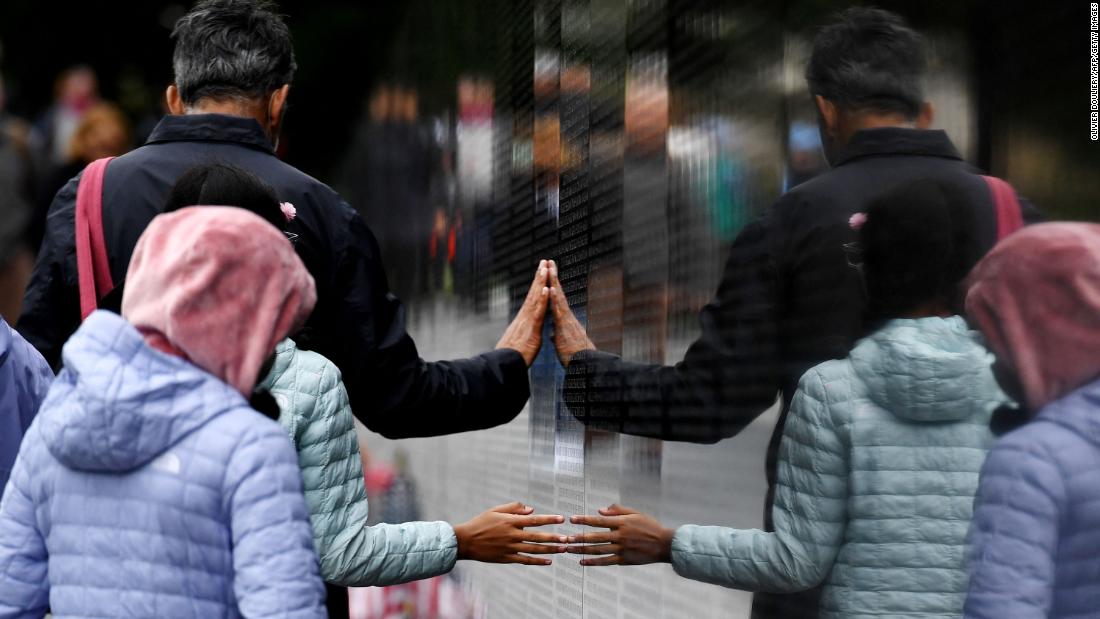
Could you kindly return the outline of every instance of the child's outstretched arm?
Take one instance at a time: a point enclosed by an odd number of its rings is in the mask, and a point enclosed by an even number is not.
[[[279,346],[274,372],[262,383],[274,393],[281,407],[280,422],[293,438],[298,454],[322,577],[330,583],[342,586],[383,586],[431,577],[450,571],[456,559],[457,543],[452,528],[442,521],[368,527],[368,501],[353,414],[338,368],[321,355],[284,343]]]
[[[328,558],[322,563],[330,566],[326,578],[334,582],[330,575],[338,578],[337,584],[349,586],[384,586],[428,578],[450,572],[458,558],[493,563],[517,563],[529,565],[551,565],[551,560],[528,555],[556,554],[564,551],[565,536],[549,532],[529,531],[527,527],[537,527],[563,523],[562,516],[533,514],[533,508],[517,502],[495,507],[460,525],[453,526],[444,522],[414,522],[367,526],[365,519],[347,530],[347,534],[328,546]]]
[[[276,617],[283,619],[320,619],[327,616],[324,604],[325,595],[313,546],[307,508],[302,495],[301,478],[295,452],[287,437],[277,425],[262,421],[257,415],[257,424],[243,433],[226,470],[225,489],[226,504],[230,517],[233,551],[234,589],[241,614],[249,618]]]
[[[532,515],[532,508],[516,503],[496,507],[455,528],[445,522],[413,522],[368,526],[368,505],[353,415],[338,368],[318,354],[281,345],[274,374],[265,381],[284,409],[279,421],[294,438],[312,520],[314,540],[320,560],[321,574],[327,582],[343,586],[385,586],[433,577],[451,571],[457,559],[548,565],[551,561],[526,555],[560,553],[564,536],[525,528],[560,523],[561,516]]]
[[[27,462],[28,452],[45,450],[38,439],[37,424],[32,423],[32,427],[25,438],[0,504],[0,619],[40,618],[45,616],[48,607],[49,587],[47,571],[47,552],[44,539],[38,527],[34,502],[31,497],[31,485],[30,470],[44,467],[30,467]]]
[[[775,532],[689,525],[680,527],[673,538],[671,559],[675,569],[681,576],[743,590],[781,592],[806,590],[821,583],[830,571],[844,536],[847,517],[847,446],[839,434],[829,406],[827,394],[818,372],[810,369],[801,380],[786,422],[780,448],[775,499],[772,513]]]
[[[679,575],[702,581],[750,591],[795,591],[808,589],[820,583],[829,572],[843,538],[846,522],[847,478],[847,450],[835,427],[820,377],[812,370],[802,379],[785,426],[780,452],[776,498],[773,513],[775,533],[710,526],[685,525],[674,531],[664,528],[650,517],[616,505],[601,511],[602,516],[575,516],[572,522],[611,529],[607,532],[587,533],[571,537],[571,541],[592,545],[570,547],[570,553],[608,555],[581,562],[586,565],[634,564],[670,561]]]

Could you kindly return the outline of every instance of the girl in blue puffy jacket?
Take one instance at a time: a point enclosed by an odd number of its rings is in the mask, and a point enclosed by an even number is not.
[[[280,339],[303,323],[315,303],[314,282],[286,238],[259,217],[240,208],[190,208],[156,217],[139,240],[129,266],[121,316],[103,310],[92,313],[64,347],[62,369],[25,436],[0,505],[0,618],[44,617],[48,607],[55,617],[218,618],[249,617],[324,618],[324,595],[294,448],[281,428],[248,405],[261,367]]]
[[[586,565],[631,564],[665,561],[684,577],[751,591],[794,592],[824,584],[819,606],[822,617],[959,617],[967,586],[964,545],[980,468],[991,441],[989,416],[1004,400],[990,370],[991,356],[955,310],[960,305],[959,283],[978,258],[969,222],[956,219],[952,192],[932,181],[919,181],[890,192],[849,222],[858,230],[858,242],[848,247],[850,260],[863,271],[872,333],[855,344],[848,358],[821,363],[803,375],[782,435],[773,510],[774,532],[691,525],[668,530],[648,516],[614,505],[599,516],[576,516],[572,522],[610,529],[574,536],[573,553],[607,556],[581,561]]]
[[[451,571],[458,559],[545,565],[551,561],[526,555],[560,553],[564,537],[547,532],[527,531],[525,527],[559,523],[561,516],[532,515],[532,508],[516,502],[496,507],[461,525],[453,526],[445,522],[415,522],[368,526],[368,505],[353,415],[339,369],[321,354],[308,350],[308,334],[301,332],[279,343],[253,398],[254,404],[265,410],[263,394],[271,393],[275,406],[267,410],[291,437],[296,448],[323,578],[330,583],[346,586],[382,586],[432,577]],[[167,212],[198,203],[239,206],[255,213],[282,230],[296,215],[295,206],[277,202],[274,190],[246,170],[222,164],[208,164],[195,167],[178,180],[167,200]]]
[[[967,619],[1100,618],[1100,298],[1100,224],[1050,223],[1034,226],[1005,238],[974,270],[967,299],[968,314],[986,336],[997,357],[998,380],[1022,403],[1017,416],[1027,424],[998,439],[983,467],[971,535],[971,581],[965,609]]]

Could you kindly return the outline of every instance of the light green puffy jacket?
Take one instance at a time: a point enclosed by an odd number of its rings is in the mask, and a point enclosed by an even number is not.
[[[444,522],[420,522],[367,526],[368,504],[353,417],[339,370],[329,361],[317,353],[298,349],[292,340],[285,340],[278,345],[273,369],[257,388],[269,390],[281,408],[280,423],[291,436],[296,447],[323,577],[327,582],[344,586],[382,586],[426,578],[449,572],[456,562],[457,542],[452,527]]]
[[[672,560],[675,571],[686,577],[744,590],[782,592],[804,590],[825,582],[820,616],[851,619],[890,616],[921,617],[961,617],[967,586],[964,545],[981,467],[993,437],[988,428],[991,412],[1005,400],[990,371],[991,357],[960,317],[892,321],[878,332],[860,341],[847,359],[825,362],[803,375],[786,423],[780,448],[773,518],[775,532],[689,525],[678,528],[673,541]]]

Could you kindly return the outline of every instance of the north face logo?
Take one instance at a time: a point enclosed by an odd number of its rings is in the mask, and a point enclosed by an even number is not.
[[[179,474],[181,470],[181,459],[174,453],[170,452],[166,452],[151,462],[150,466],[154,469],[160,471],[175,475]]]

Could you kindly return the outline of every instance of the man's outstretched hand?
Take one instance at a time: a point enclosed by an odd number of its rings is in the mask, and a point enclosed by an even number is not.
[[[550,304],[552,309],[554,322],[553,341],[557,354],[562,365],[567,367],[575,354],[583,350],[595,350],[595,345],[588,337],[585,329],[579,322],[570,308],[565,294],[558,278],[558,271],[556,263],[550,260],[549,267]]]
[[[541,260],[538,270],[522,306],[514,319],[503,334],[496,347],[498,349],[510,348],[520,353],[530,368],[542,345],[542,330],[549,299],[548,278],[549,270],[547,260]]]

